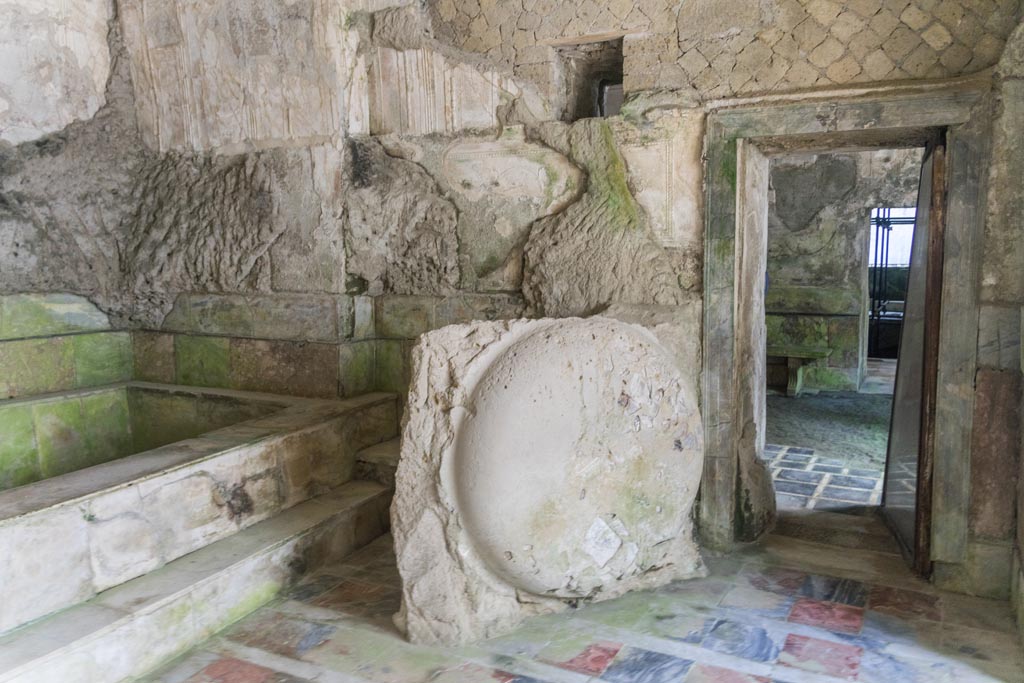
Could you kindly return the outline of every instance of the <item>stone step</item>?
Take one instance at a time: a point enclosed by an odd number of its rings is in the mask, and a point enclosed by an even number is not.
[[[356,471],[354,476],[359,479],[379,482],[391,488],[395,487],[395,478],[400,452],[401,439],[397,437],[361,450],[356,457]]]
[[[342,401],[293,400],[282,410],[190,439],[0,493],[0,634],[83,601],[105,590],[135,578],[352,480],[356,452],[397,434],[397,402],[392,394],[374,394]]]
[[[115,683],[143,675],[210,636],[275,597],[302,574],[338,560],[387,532],[389,491],[379,483],[362,481],[349,483],[176,560],[159,569],[104,592],[87,601],[0,637],[0,682],[73,681],[84,683]]]

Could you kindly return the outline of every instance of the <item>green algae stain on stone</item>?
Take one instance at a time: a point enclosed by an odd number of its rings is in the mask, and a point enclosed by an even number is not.
[[[369,341],[340,345],[339,350],[339,360],[340,394],[344,397],[357,396],[374,390],[375,365],[374,342]]]
[[[178,383],[191,386],[224,387],[229,386],[229,339],[224,337],[211,337],[180,335],[175,338],[176,378]]]
[[[637,205],[629,189],[627,170],[623,159],[618,150],[611,127],[606,121],[598,121],[601,139],[604,148],[603,155],[607,163],[601,168],[591,168],[591,192],[605,197],[610,208],[623,219],[623,228],[635,228],[639,222],[639,215]]]
[[[375,354],[375,367],[376,387],[378,391],[397,392],[403,393],[407,388],[407,375],[405,350],[403,342],[390,340],[377,340]]]
[[[40,469],[44,479],[80,469],[90,466],[87,444],[85,437],[86,430],[80,402],[78,398],[41,402],[32,407],[38,448]]]
[[[52,392],[69,389],[74,386],[74,368],[71,344],[68,337],[54,337],[43,339],[29,339],[13,341],[0,341],[0,398],[6,398]]]
[[[105,333],[77,335],[69,338],[73,348],[77,387],[87,387],[131,380],[132,374],[132,352],[129,332],[109,332]]]
[[[131,454],[133,447],[126,388],[119,388],[83,396],[81,400],[87,450],[91,464],[99,464]]]
[[[39,480],[42,476],[38,462],[31,405],[16,405],[0,408],[0,432],[3,436],[0,440],[0,490],[11,488]]]

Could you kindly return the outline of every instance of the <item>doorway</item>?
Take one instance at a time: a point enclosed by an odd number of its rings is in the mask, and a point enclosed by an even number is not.
[[[765,307],[767,395],[766,460],[772,469],[778,508],[830,510],[850,513],[880,505],[901,319],[904,305],[922,158],[920,147],[836,153],[780,155],[770,159]],[[879,339],[887,346],[880,354]]]
[[[781,154],[841,152],[923,146],[944,136],[952,152],[946,179],[949,213],[943,246],[930,253],[942,263],[946,276],[936,284],[942,298],[934,301],[942,326],[925,343],[935,345],[934,373],[943,388],[929,409],[940,418],[932,422],[933,467],[918,469],[917,496],[942,491],[924,506],[915,506],[915,535],[910,552],[914,565],[925,574],[931,562],[961,563],[965,562],[970,462],[964,456],[971,439],[973,345],[959,331],[977,326],[977,279],[972,275],[984,218],[979,173],[986,160],[985,128],[970,118],[982,92],[968,84],[955,94],[910,89],[836,102],[799,102],[717,111],[708,118],[706,155],[707,199],[705,237],[703,410],[707,453],[702,484],[700,528],[705,544],[729,549],[736,541],[754,540],[772,528],[776,520],[771,472],[764,466],[767,358],[764,319],[767,236],[767,205],[770,159]],[[925,531],[916,523],[921,519],[938,521]]]
[[[928,241],[934,152],[920,147],[806,155],[781,155],[771,159],[768,210],[765,309],[766,353],[766,443],[763,458],[771,473],[780,515],[790,528],[797,510],[800,525],[842,526],[835,513],[877,518],[882,512],[908,557],[915,556],[918,478],[921,458],[929,457],[918,437],[923,433],[922,411],[930,404],[924,398],[924,332],[919,314],[941,288],[941,280],[926,290],[929,248],[942,250]],[[921,200],[923,224],[916,220]],[[896,377],[901,391],[894,403]]]

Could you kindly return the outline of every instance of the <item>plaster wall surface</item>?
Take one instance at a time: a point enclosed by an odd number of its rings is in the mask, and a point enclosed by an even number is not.
[[[75,2],[56,0],[3,0],[0,4],[0,141],[16,144],[58,131],[74,121],[86,120],[93,116],[105,102],[105,91],[110,69],[110,55],[107,42],[108,24],[112,15],[112,0],[79,0]]]

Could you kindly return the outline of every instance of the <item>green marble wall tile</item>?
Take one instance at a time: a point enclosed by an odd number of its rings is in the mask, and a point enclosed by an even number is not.
[[[342,397],[351,397],[374,391],[375,375],[375,342],[368,341],[339,345],[339,392]]]
[[[176,380],[175,365],[175,336],[171,334],[145,331],[134,331],[132,335],[133,378],[137,380],[152,382],[173,384]]]
[[[227,336],[251,336],[253,331],[253,316],[245,297],[238,295],[190,295],[191,325],[190,331]]]
[[[55,476],[87,467],[91,464],[86,437],[86,427],[79,399],[77,398],[42,402],[32,406],[41,474],[46,478]]]
[[[133,444],[126,388],[119,388],[99,393],[86,395],[81,398],[82,414],[86,431],[85,436],[90,464],[97,464],[123,457],[133,452]]]
[[[32,409],[29,405],[0,407],[0,470],[0,490],[6,489],[37,481],[42,477],[39,467],[35,439]]]
[[[439,299],[435,297],[405,296],[399,295],[386,295],[375,298],[375,321],[377,334],[382,338],[411,339],[435,328],[435,305]]]
[[[0,341],[0,399],[59,391],[73,388],[75,375],[73,353],[70,340],[66,337],[53,337],[42,339],[29,339],[13,341]]]
[[[338,392],[338,359],[336,346],[332,344],[310,343],[276,340],[235,339],[230,340],[231,387],[242,390],[322,398],[335,398]]]
[[[411,345],[406,342],[395,340],[377,340],[375,347],[375,373],[376,389],[380,391],[395,392],[403,394],[407,391],[409,378],[406,347]]]
[[[176,376],[177,383],[192,386],[228,387],[230,374],[229,359],[229,339],[224,337],[213,337],[178,335],[175,340]]]
[[[75,335],[69,338],[73,349],[77,387],[87,387],[131,380],[132,374],[132,349],[130,332],[107,332],[104,333]]]
[[[178,394],[134,388],[128,390],[128,400],[133,448],[135,452],[145,451],[196,436],[202,431],[197,425],[196,401],[191,394]]]
[[[109,330],[110,326],[108,317],[88,300],[79,296],[67,294],[17,294],[0,297],[0,339],[11,339],[27,337],[56,335],[71,332],[94,330]]]

